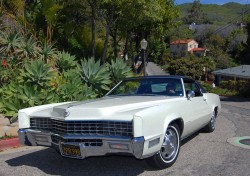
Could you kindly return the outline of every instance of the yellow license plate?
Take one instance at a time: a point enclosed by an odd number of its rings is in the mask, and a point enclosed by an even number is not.
[[[76,157],[80,157],[81,155],[80,147],[79,146],[71,145],[62,144],[61,149],[62,147],[62,154],[65,155]]]

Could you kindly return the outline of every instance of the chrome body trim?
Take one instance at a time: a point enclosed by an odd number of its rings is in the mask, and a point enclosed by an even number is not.
[[[90,156],[102,156],[110,154],[129,154],[134,156],[138,159],[142,159],[143,150],[145,141],[144,137],[132,138],[128,137],[108,136],[94,136],[88,135],[90,136],[76,135],[60,135],[49,132],[44,132],[36,130],[26,129],[19,129],[18,134],[20,143],[24,145],[35,146],[48,146],[60,151],[63,156],[67,157],[83,159]],[[80,146],[81,156],[79,157],[75,157],[63,155],[61,145],[63,144],[67,144],[71,145]],[[76,142],[74,141],[85,140],[89,141],[90,139],[97,140],[101,140],[102,144],[97,146],[93,146],[90,144],[87,145],[83,142]],[[127,149],[117,148],[112,148],[111,145],[118,145],[116,144],[127,146]],[[54,136],[64,140],[64,141],[58,141],[58,143],[52,140]],[[74,142],[64,142],[68,141],[72,140]]]

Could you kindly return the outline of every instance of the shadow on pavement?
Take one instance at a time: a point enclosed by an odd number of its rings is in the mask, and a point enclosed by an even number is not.
[[[34,167],[38,168],[46,174],[53,175],[58,175],[65,176],[72,175],[76,176],[81,175],[110,175],[138,175],[149,169],[143,160],[138,160],[132,157],[121,157],[117,156],[97,157],[88,158],[84,160],[65,158],[60,156],[57,152],[52,149],[48,148],[43,150],[37,151],[18,157],[11,159],[6,161],[8,165],[15,167],[26,165],[24,166]]]

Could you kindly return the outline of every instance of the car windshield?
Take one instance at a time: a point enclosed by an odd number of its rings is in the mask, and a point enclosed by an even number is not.
[[[123,81],[107,94],[108,96],[112,95],[119,96],[142,96],[140,95],[147,96],[155,96],[159,95],[170,96],[183,96],[183,88],[181,83],[181,79],[173,78],[147,78],[141,79],[137,79],[125,80]]]

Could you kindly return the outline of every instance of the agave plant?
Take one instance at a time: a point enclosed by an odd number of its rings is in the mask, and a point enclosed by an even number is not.
[[[60,72],[67,71],[71,69],[72,69],[76,68],[77,64],[77,62],[75,60],[75,56],[70,55],[68,52],[66,52],[62,51],[64,52],[59,52],[58,55],[58,57],[56,61],[56,65]]]
[[[55,48],[52,47],[54,47],[52,43],[51,45],[46,42],[45,42],[43,46],[41,47],[39,52],[40,56],[41,59],[46,63],[47,63],[49,62],[47,61],[52,59],[53,60],[56,56],[56,52],[57,52]]]
[[[36,85],[41,87],[42,88],[43,88],[49,85],[49,82],[52,78],[54,74],[54,70],[53,72],[48,64],[44,64],[42,60],[35,60],[30,62],[26,62],[24,65],[24,68],[21,70],[20,77],[21,82],[25,82],[30,83],[33,85]]]
[[[17,114],[18,110],[23,109],[21,108],[25,108],[25,107],[22,101],[17,97],[13,97],[10,99],[5,99],[1,100],[0,105],[0,112],[4,114],[5,116],[10,117],[12,122],[17,120]]]
[[[107,66],[105,65],[101,65],[99,59],[96,63],[94,59],[95,58],[90,58],[89,60],[85,59],[82,62],[81,60],[81,65],[78,66],[78,68],[80,72],[81,77],[84,83],[88,85],[89,87],[93,87],[95,89],[100,93],[105,93],[102,91],[106,91],[109,90],[109,87],[112,82],[111,82],[110,78],[110,74]]]
[[[117,59],[114,61],[115,60],[111,60],[111,64],[109,66],[109,70],[111,73],[111,78],[112,82],[116,84],[123,79],[129,77],[133,76],[133,74],[130,67],[124,62],[123,61],[122,59]]]
[[[26,107],[27,107],[18,96],[19,96],[20,88],[19,84],[16,82],[13,81],[9,84],[5,85],[1,88],[0,89],[0,113],[2,113],[6,116],[12,117],[12,121],[16,119],[18,110],[23,108]]]
[[[79,74],[77,70],[70,70],[68,71],[63,73],[62,75],[63,79],[62,78],[63,82],[59,83],[57,88],[55,92],[56,92],[57,96],[55,101],[59,102],[64,101],[77,101],[94,98],[98,95],[92,90],[92,88],[84,84],[83,83]]]
[[[24,37],[21,37],[18,33],[14,32],[9,32],[9,33],[4,31],[0,31],[0,43],[1,49],[0,49],[2,53],[4,53],[9,56],[11,56],[15,54],[16,54],[17,50],[21,47],[21,42],[23,38]]]
[[[38,46],[38,42],[35,41],[31,35],[30,38],[26,40],[22,40],[20,49],[18,49],[18,50],[22,57],[29,58],[35,58],[38,54],[40,48]]]

